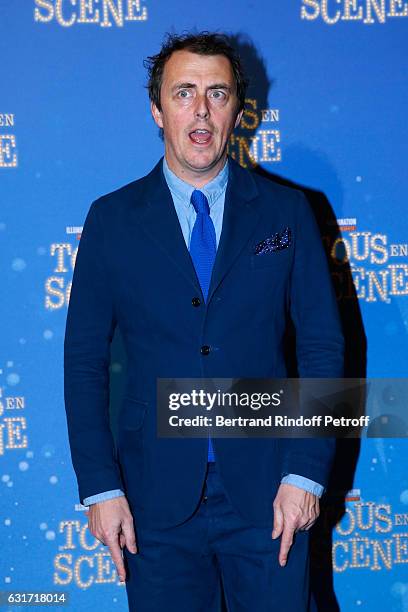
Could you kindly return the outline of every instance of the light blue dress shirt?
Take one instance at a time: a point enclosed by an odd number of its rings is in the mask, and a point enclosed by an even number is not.
[[[165,178],[171,193],[176,211],[187,248],[189,249],[192,230],[196,219],[196,212],[190,201],[192,192],[196,188],[182,180],[170,170],[165,158],[163,158],[163,169]],[[223,168],[216,177],[200,189],[204,193],[208,200],[211,218],[215,228],[217,249],[221,233],[226,189],[228,180],[228,159]],[[324,487],[312,480],[296,474],[288,474],[282,478],[281,482],[294,485],[320,497],[324,491]],[[123,490],[117,489],[97,494],[84,499],[84,505],[89,505],[124,495]]]

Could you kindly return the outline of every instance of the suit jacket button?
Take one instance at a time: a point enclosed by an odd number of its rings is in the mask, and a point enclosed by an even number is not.
[[[196,307],[200,306],[201,302],[201,300],[197,297],[193,297],[192,300],[192,304],[195,308]]]
[[[203,345],[200,350],[201,354],[204,355],[208,355],[210,352],[210,347],[207,345]]]

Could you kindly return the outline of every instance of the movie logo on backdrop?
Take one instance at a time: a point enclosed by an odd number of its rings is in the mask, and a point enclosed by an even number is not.
[[[78,248],[78,244],[73,244],[70,242],[63,242],[59,243],[52,243],[50,246],[50,256],[52,257],[53,267],[52,275],[47,278],[45,282],[45,308],[51,310],[59,309],[68,305],[72,283],[72,273],[74,269]],[[77,243],[80,239],[82,231],[82,226],[66,226],[66,234],[70,236],[76,236]]]
[[[320,19],[325,23],[329,25],[334,25],[344,21],[359,21],[365,24],[384,24],[391,18],[404,17],[408,17],[408,2],[404,0],[302,0],[300,14],[301,19],[311,21]]]
[[[352,570],[367,569],[371,571],[392,570],[394,566],[408,563],[408,512],[395,512],[392,505],[388,502],[362,501],[358,495],[355,502],[346,501],[345,513],[340,522],[336,524],[333,534],[332,554],[333,570],[338,573]],[[331,530],[330,507],[325,512],[323,519],[327,525],[327,536]],[[404,499],[408,496],[408,491],[404,491],[400,497]],[[319,554],[319,548],[314,552],[318,560]],[[320,543],[324,549],[324,540]]]
[[[122,27],[128,22],[136,22],[145,21],[149,18],[145,0],[79,0],[75,1],[67,0],[34,0],[34,22],[49,23],[54,21],[59,25],[63,27],[71,27],[77,24],[96,24],[102,27]]]
[[[6,452],[18,449],[28,449],[28,438],[26,433],[27,427],[26,417],[24,415],[26,405],[24,396],[17,396],[11,395],[3,396],[3,387],[0,387],[0,456],[4,455]],[[12,361],[7,364],[11,366]],[[1,375],[4,370],[0,370]]]
[[[408,264],[406,263],[408,255],[408,243],[390,243],[387,235],[382,233],[367,231],[357,231],[357,218],[352,218],[336,219],[342,235],[336,238],[332,244],[328,244],[331,257],[336,269],[332,273],[338,299],[345,298],[354,298],[354,288],[359,299],[369,303],[378,301],[390,304],[392,297],[408,296]],[[345,265],[350,265],[354,287],[347,289]],[[326,241],[331,240],[326,237]]]
[[[269,127],[268,124],[275,124],[279,122],[280,113],[279,109],[258,109],[258,103],[256,99],[247,98],[245,101],[246,104],[239,128],[235,133],[231,135],[228,145],[228,152],[232,158],[239,162],[244,168],[256,166],[259,163],[269,163],[281,161],[280,134],[279,129]]]
[[[64,520],[59,522],[59,533],[62,534],[63,543],[58,546],[59,551],[54,558],[54,570],[53,581],[55,585],[66,585],[73,584],[82,589],[88,589],[93,586],[102,584],[115,583],[122,587],[125,583],[120,583],[114,563],[108,550],[89,532],[88,523],[84,524],[77,520]]]
[[[8,133],[9,128],[14,128],[15,118],[14,113],[0,113],[0,168],[12,168],[18,166],[18,161],[16,139],[15,135],[11,133]],[[3,133],[4,127],[7,131],[7,133]]]

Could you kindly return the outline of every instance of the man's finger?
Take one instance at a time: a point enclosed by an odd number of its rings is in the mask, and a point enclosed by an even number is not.
[[[134,529],[133,525],[133,521],[127,521],[122,523],[122,532],[125,538],[125,543],[128,550],[134,554],[138,553],[137,552],[137,548]]]
[[[300,529],[305,530],[307,530],[311,528],[315,523],[317,521],[317,517],[312,519],[311,519]]]
[[[283,520],[283,514],[280,508],[280,507],[277,506],[274,510],[274,521],[272,535],[272,539],[276,539],[277,538],[281,535],[283,528],[284,523]]]
[[[291,545],[292,547],[293,540],[294,528],[287,525],[285,525],[282,535],[280,548],[279,553],[279,563],[283,568],[286,564],[288,555]]]
[[[319,515],[319,511],[314,510],[310,512],[309,513],[309,519],[299,526],[298,529],[299,530],[305,531],[311,528],[317,520]]]
[[[121,582],[124,582],[126,578],[126,573],[121,549],[119,545],[118,536],[116,535],[108,544],[111,556],[114,563],[116,567],[119,578]]]

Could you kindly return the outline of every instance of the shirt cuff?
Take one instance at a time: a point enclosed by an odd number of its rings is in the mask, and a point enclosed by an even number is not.
[[[281,479],[281,483],[294,485],[307,491],[317,496],[317,497],[321,497],[324,491],[324,487],[320,484],[312,480],[302,476],[295,474],[288,474]]]
[[[113,499],[120,496],[125,496],[124,492],[120,489],[114,489],[116,490],[111,490],[85,498],[83,501],[85,506],[88,506],[96,503]]]

